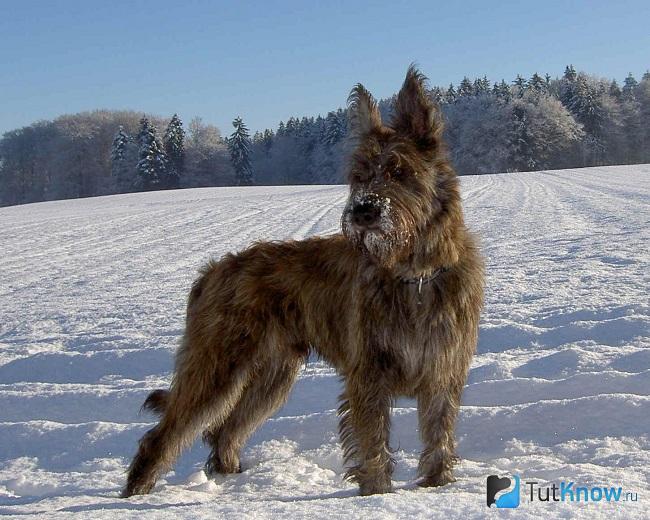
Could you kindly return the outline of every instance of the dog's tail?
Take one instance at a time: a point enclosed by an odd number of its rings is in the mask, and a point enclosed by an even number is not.
[[[150,411],[158,415],[162,415],[165,411],[167,407],[169,398],[169,390],[157,389],[150,393],[144,402],[141,408],[141,411],[146,410]]]

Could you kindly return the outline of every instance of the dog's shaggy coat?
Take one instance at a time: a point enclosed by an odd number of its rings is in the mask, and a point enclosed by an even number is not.
[[[342,217],[342,234],[299,241],[258,243],[245,250],[208,263],[192,287],[188,301],[186,330],[177,356],[174,376],[169,390],[156,390],[143,405],[161,414],[160,422],[141,439],[138,452],[131,464],[123,496],[150,492],[161,472],[168,469],[181,451],[202,430],[212,450],[205,469],[210,473],[240,472],[239,452],[252,432],[284,403],[302,364],[312,350],[334,366],[345,382],[340,407],[340,435],[349,478],[357,482],[363,495],[390,491],[393,464],[389,444],[391,402],[398,396],[416,397],[423,445],[419,468],[422,486],[441,486],[453,480],[454,426],[462,391],[475,347],[483,292],[483,265],[474,239],[464,225],[457,177],[447,161],[441,140],[442,124],[440,115],[425,91],[425,78],[412,66],[396,99],[394,115],[388,126],[383,124],[374,98],[359,84],[352,91],[349,104],[355,148],[349,167],[350,196]]]

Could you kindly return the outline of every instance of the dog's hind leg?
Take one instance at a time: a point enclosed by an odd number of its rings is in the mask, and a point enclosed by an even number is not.
[[[192,359],[192,353],[186,347],[179,355],[175,377],[169,393],[165,397],[164,405],[159,407],[162,414],[160,422],[145,434],[140,441],[138,451],[129,468],[127,483],[122,493],[123,497],[148,493],[153,487],[159,475],[164,471],[169,469],[184,447],[190,444],[206,424],[223,422],[240,396],[247,381],[248,373],[244,368],[234,367],[229,374],[220,373],[210,360],[200,358]]]
[[[210,475],[241,472],[240,451],[249,437],[261,424],[284,404],[294,383],[299,370],[304,360],[302,355],[278,360],[273,360],[259,365],[251,377],[239,400],[228,417],[222,425],[214,425],[204,432],[203,438],[211,447],[211,452],[205,466],[206,473]]]

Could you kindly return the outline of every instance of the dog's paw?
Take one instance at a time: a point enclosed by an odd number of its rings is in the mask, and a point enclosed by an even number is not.
[[[389,480],[388,482],[369,482],[360,484],[360,496],[367,496],[376,494],[380,494],[391,493],[393,490],[392,484]]]
[[[417,482],[417,485],[421,487],[438,487],[446,485],[451,483],[456,482],[456,480],[451,472],[444,472],[436,475],[428,476],[424,477]]]
[[[238,461],[235,463],[230,464],[226,464],[217,456],[211,456],[205,464],[204,469],[205,472],[208,477],[213,477],[219,475],[241,473],[242,471],[241,463]]]
[[[121,492],[120,497],[123,498],[129,498],[135,495],[144,495],[150,493],[154,486],[154,482],[145,482],[131,483],[129,482],[124,488]]]

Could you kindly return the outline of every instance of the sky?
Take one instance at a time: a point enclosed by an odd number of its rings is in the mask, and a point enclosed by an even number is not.
[[[512,81],[518,73],[528,77],[535,72],[560,77],[568,63],[588,73],[621,81],[630,71],[639,79],[650,66],[650,1],[490,1],[436,2],[432,0],[395,1],[237,1],[229,2],[182,0],[137,1],[0,0],[0,133],[44,119],[96,108],[129,109],[167,117],[176,112],[187,122],[197,115],[229,135],[233,118],[240,115],[253,131],[271,127],[291,116],[316,115],[344,106],[351,87],[360,81],[378,98],[388,97],[398,90],[409,62],[416,62],[434,85],[456,84],[465,76]]]

